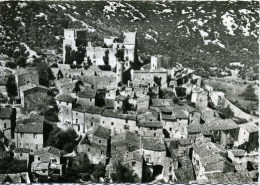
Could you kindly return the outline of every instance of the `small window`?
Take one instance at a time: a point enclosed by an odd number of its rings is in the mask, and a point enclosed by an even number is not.
[[[125,123],[128,123],[128,120],[126,118]]]
[[[33,138],[37,138],[37,134],[33,134]]]
[[[19,144],[22,145],[22,143]]]
[[[101,151],[101,154],[104,154],[104,151]]]
[[[128,146],[131,147],[131,143],[129,143]]]
[[[172,167],[169,167],[169,171],[172,171]]]
[[[94,117],[91,118],[94,119]]]
[[[4,123],[4,128],[6,128],[6,123]]]
[[[169,175],[169,181],[172,181],[172,175]]]
[[[90,148],[88,148],[88,152],[90,152]]]
[[[170,126],[169,131],[172,131],[172,128]]]
[[[93,122],[91,122],[91,128],[93,126]]]
[[[111,122],[111,125],[114,125],[114,122]]]
[[[99,143],[101,143],[101,140],[99,140]]]
[[[38,161],[40,161],[40,157],[38,157]]]
[[[156,133],[154,133],[154,137],[156,137]]]
[[[78,113],[75,114],[78,115]]]
[[[103,121],[103,124],[105,124],[105,121]]]
[[[22,153],[20,153],[20,157],[22,157]]]
[[[90,98],[90,102],[92,102],[92,98]]]
[[[68,101],[67,104],[68,106]]]
[[[136,164],[137,163],[133,161],[132,164],[132,166],[135,166]]]
[[[117,146],[113,147],[116,149],[117,149]]]
[[[23,137],[23,133],[20,133],[20,137],[22,138]]]
[[[76,119],[76,123],[78,123],[78,119]]]

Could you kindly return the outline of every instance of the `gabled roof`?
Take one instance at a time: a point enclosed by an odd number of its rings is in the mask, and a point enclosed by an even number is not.
[[[52,146],[47,146],[49,147],[46,147],[39,149],[34,152],[35,155],[37,155],[45,153],[50,153],[59,157],[60,157],[67,152],[64,152],[66,151],[60,150]]]
[[[126,141],[131,141],[140,143],[140,136],[133,132],[127,131],[124,133],[123,133],[113,136],[111,140],[111,143],[114,143]]]
[[[104,139],[108,140],[110,136],[110,130],[104,127],[100,126],[95,130],[93,135]]]
[[[83,112],[94,114],[98,114],[100,115],[104,109],[105,108],[94,106],[86,106],[78,105],[77,107],[73,108],[73,111],[82,112]]]
[[[205,126],[210,130],[229,130],[238,128],[238,125],[231,119],[221,119],[218,118],[214,119],[205,123]],[[257,129],[258,131],[258,128]]]
[[[162,120],[175,121],[176,121],[176,117],[174,115],[162,114],[161,116]]]
[[[12,108],[0,108],[0,118],[10,118],[12,114],[12,110],[13,112]]]
[[[97,91],[93,89],[86,89],[86,90],[78,92],[77,96],[80,98],[95,98],[95,96]]]
[[[154,127],[158,128],[162,128],[163,126],[162,122],[158,121],[139,121],[137,124],[137,126],[151,128],[151,127],[154,128]]]
[[[44,124],[43,122],[29,122],[31,123],[21,124],[17,124],[16,127],[15,132],[18,133],[28,133],[43,134],[43,130]]]
[[[239,127],[244,129],[245,130],[250,133],[254,132],[258,132],[259,131],[259,127],[253,122],[247,122],[249,123],[240,124]]]
[[[164,143],[162,139],[160,138],[142,138],[141,140],[143,148],[144,149],[155,151],[166,151],[166,148]]]
[[[123,112],[121,111],[117,111],[110,109],[105,109],[102,113],[101,115],[105,117],[111,117],[121,119],[136,120],[136,115],[130,114],[123,114]]]
[[[20,86],[20,90],[23,91],[27,91],[32,89],[37,88],[47,91],[50,89],[46,87],[38,84],[32,83],[31,83],[24,85]]]
[[[129,161],[137,161],[142,162],[143,160],[143,158],[141,154],[140,155],[140,151],[132,151],[134,152],[130,152],[124,157],[123,161],[124,159],[124,162]]]
[[[57,98],[58,101],[61,101],[71,103],[74,101],[74,97],[73,99],[70,95],[62,94],[63,95],[59,95]]]

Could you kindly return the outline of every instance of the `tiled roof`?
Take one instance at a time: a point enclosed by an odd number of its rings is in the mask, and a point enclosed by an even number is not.
[[[57,98],[58,101],[61,101],[71,103],[74,101],[74,97],[73,99],[70,95],[62,94],[63,95],[59,95]]]
[[[18,133],[33,133],[37,134],[35,133],[43,134],[43,130],[44,124],[43,122],[30,122],[32,123],[21,124],[17,124],[16,127],[15,132]]]
[[[164,120],[175,121],[176,119],[177,118],[173,115],[164,114],[160,115],[162,116],[162,120]]]
[[[166,148],[164,143],[162,139],[158,138],[142,138],[142,144],[144,149],[155,151],[166,151]]]
[[[238,128],[238,125],[231,119],[221,119],[217,118],[219,119],[214,119],[205,123],[205,127],[209,128],[208,129],[213,131],[214,130],[229,130]]]
[[[128,114],[123,114],[122,111],[117,111],[110,109],[105,109],[102,113],[101,115],[105,117],[110,117],[122,119],[135,120],[136,120],[136,115]]]
[[[131,141],[140,143],[140,136],[133,132],[127,131],[124,133],[122,133],[112,137],[111,139],[111,143],[121,142],[127,140],[127,141]]]
[[[37,88],[47,91],[50,89],[46,87],[38,84],[30,83],[22,86],[20,86],[20,90],[23,91],[27,91],[32,89]]]
[[[177,119],[188,119],[188,115],[186,115],[186,113],[181,109],[176,109],[172,111],[174,112],[174,114]]]
[[[104,127],[100,126],[95,130],[95,131],[93,135],[104,139],[108,140],[110,136],[110,130]]]
[[[193,168],[191,160],[190,161],[189,157],[184,156],[186,157],[178,157],[178,161],[181,165],[181,166],[177,171],[176,169],[175,173],[177,180],[176,182],[179,183],[186,183],[195,179],[194,173],[193,172]]]
[[[254,132],[258,132],[259,131],[259,127],[253,122],[247,122],[249,123],[240,124],[239,127],[242,128],[250,133]]]
[[[228,183],[237,184],[252,184],[253,182],[252,178],[249,174],[249,172],[239,172],[233,173],[235,172],[225,173],[218,172],[214,173],[208,173],[204,175],[208,178],[208,183],[215,183],[230,184]]]
[[[154,120],[158,120],[159,115],[159,111],[158,113],[157,111],[152,109],[147,109],[149,110],[141,110],[138,115],[138,117],[137,115],[138,120],[150,120],[148,121]]]
[[[61,150],[58,149],[52,146],[47,146],[49,147],[46,147],[36,150],[34,154],[37,155],[45,153],[50,153],[59,157],[66,153],[65,151]]]
[[[101,114],[104,109],[105,108],[94,106],[85,106],[79,105],[77,107],[73,108],[73,111],[82,112],[84,112],[94,114]]]
[[[205,135],[211,135],[211,133],[209,129],[203,124],[193,124],[189,125],[188,129],[188,133],[190,134],[195,133],[201,133]]]
[[[29,153],[30,151],[30,149],[28,148],[15,148],[14,151],[16,153]]]
[[[232,154],[236,157],[240,157],[245,155],[246,153],[246,151],[241,149],[234,149],[230,150],[227,150],[233,153]]]
[[[161,128],[163,127],[162,122],[158,121],[139,121],[137,124],[137,126],[144,127],[148,127],[148,128],[152,127]]]
[[[188,110],[186,111],[190,113],[195,112],[200,112],[200,110],[196,109],[196,108],[186,104],[185,104],[182,106],[180,107],[184,110]]]
[[[12,110],[13,112],[12,108],[0,108],[0,118],[10,118],[12,114]]]
[[[80,98],[95,98],[96,92],[98,91],[91,89],[86,89],[86,90],[78,92],[77,96]]]

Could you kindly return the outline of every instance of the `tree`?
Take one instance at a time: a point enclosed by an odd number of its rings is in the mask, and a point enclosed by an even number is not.
[[[117,162],[115,165],[115,172],[111,174],[111,177],[114,183],[131,183],[138,182],[138,178],[137,174],[133,174],[131,170],[125,166],[124,165],[123,166],[121,162]]]
[[[50,73],[49,69],[48,64],[44,62],[41,62],[37,64],[37,67],[36,65],[39,75],[39,84],[44,86],[48,86],[49,84],[50,77]]]
[[[20,67],[25,67],[26,65],[26,58],[25,57],[20,55],[19,57],[15,59],[15,64]]]
[[[8,76],[7,85],[7,92],[9,97],[12,97],[17,96],[17,88],[15,80],[15,76],[14,75],[10,75]]]
[[[229,104],[227,107],[223,108],[220,109],[219,112],[222,116],[223,119],[226,119],[234,117],[234,113],[230,107]]]
[[[243,94],[246,100],[250,100],[254,101],[257,100],[257,97],[255,93],[255,89],[254,89],[252,84],[249,84],[246,88]]]
[[[105,65],[109,65],[109,50],[106,50],[105,52],[105,56],[103,56],[103,60]]]
[[[13,62],[10,61],[6,63],[5,66],[11,68],[11,69],[15,69],[16,68],[16,64]]]
[[[77,133],[72,129],[68,129],[65,131],[64,131],[59,128],[55,128],[55,129],[51,131],[47,140],[45,144],[45,146],[52,146],[57,148],[61,150],[65,150],[67,152],[72,152],[74,148],[77,144],[77,142],[76,140],[78,137]]]

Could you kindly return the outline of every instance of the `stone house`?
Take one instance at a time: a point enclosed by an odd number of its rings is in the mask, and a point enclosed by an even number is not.
[[[131,104],[136,111],[144,110],[149,109],[149,105],[150,97],[146,95],[141,95],[138,97],[134,97],[129,99],[129,104]]]
[[[159,69],[155,70],[132,70],[131,72],[131,76],[133,87],[142,87],[144,84],[144,86],[153,87],[161,86],[162,88],[166,88],[167,86],[167,71],[163,70],[158,70]]]
[[[88,132],[87,137],[89,141],[90,142],[80,143],[82,144],[78,146],[78,151],[81,152],[85,152],[87,153],[89,158],[92,163],[97,164],[100,162],[105,165],[107,161],[107,157],[109,156],[110,140],[110,130],[104,127],[100,126],[98,126],[94,131]]]
[[[84,109],[85,113],[86,125],[87,130],[92,130],[96,128],[100,125],[101,125],[101,115],[104,109],[104,108],[92,106],[86,106],[85,111]]]
[[[221,119],[217,118],[207,122],[204,124],[207,128],[212,134],[215,142],[219,142],[222,144],[226,144],[232,142],[237,139],[238,135],[238,125],[231,119]]]
[[[44,86],[36,84],[32,84],[31,83],[21,86],[20,87],[20,92],[21,104],[26,110],[28,106],[29,108],[30,106],[32,97],[30,96],[36,97],[40,97],[47,96],[48,88]]]
[[[97,92],[96,90],[87,88],[86,90],[78,92],[77,95],[77,104],[78,104],[85,106],[95,106],[95,100]]]
[[[11,139],[14,138],[15,123],[16,119],[16,110],[11,108],[4,108],[0,107],[0,129],[3,133],[7,139]]]
[[[62,176],[66,169],[66,160],[63,156],[65,153],[65,151],[63,151],[51,146],[47,146],[49,147],[46,147],[36,150],[34,154],[34,160],[31,166],[31,172],[39,175],[46,176]]]
[[[220,151],[213,143],[203,139],[200,139],[195,142],[192,146],[192,162],[193,164],[196,177],[197,180],[201,180],[205,179],[205,174],[219,172],[223,172],[225,166],[225,162],[226,160],[223,156],[219,154]]]
[[[82,75],[83,75],[82,69],[65,69],[61,68],[60,70],[62,74],[63,77],[66,78],[76,79]]]
[[[30,149],[28,148],[15,148],[14,151],[14,158],[18,160],[26,160],[27,162],[29,161]]]
[[[125,105],[128,101],[127,97],[120,95],[119,95],[115,97],[114,106],[114,110],[123,110]]]
[[[234,145],[237,146],[241,145],[245,143],[249,143],[247,145],[253,146],[252,147],[252,149],[257,148],[259,144],[258,143],[258,138],[257,140],[259,133],[259,126],[255,124],[257,123],[251,122],[247,122],[249,123],[246,123],[238,125],[239,129],[238,133],[238,137],[237,141],[234,142]]]
[[[71,93],[74,89],[75,88],[75,84],[76,82],[69,78],[62,78],[58,80],[55,80],[55,87],[58,89],[59,93],[59,94],[63,94],[70,95]]]
[[[72,118],[72,108],[75,101],[74,98],[73,98],[69,95],[61,94],[63,95],[59,95],[56,99],[56,102],[59,109],[59,113],[58,114],[59,120],[63,123],[71,124],[73,119]]]
[[[152,138],[148,137],[150,138],[142,138],[141,141],[141,148],[143,155],[145,161],[148,166],[151,165],[153,166],[158,165],[163,166],[165,161],[166,153],[166,148],[164,143],[162,139],[160,138]]]
[[[96,76],[81,76],[80,79],[83,83],[85,87],[89,87],[93,89],[104,89],[108,87],[109,85],[112,89],[112,87],[116,88],[116,86],[117,86],[115,82],[117,80],[113,77]]]
[[[15,136],[16,148],[27,148],[35,150],[35,149],[39,149],[43,147],[44,139],[44,122],[40,121],[32,121],[28,122],[22,123],[17,123],[15,130]]]
[[[165,162],[163,168],[163,178],[165,182],[169,183],[173,183],[175,180],[176,179],[175,174],[175,170],[177,170],[178,166],[178,162],[176,157],[165,157],[165,161],[163,162]]]
[[[111,157],[119,158],[123,157],[131,152],[139,150],[141,146],[141,137],[134,132],[127,131],[124,133],[122,133],[111,137]]]
[[[80,105],[76,106],[78,107],[73,107],[72,110],[72,126],[73,128],[76,132],[81,134],[82,133],[86,133],[87,129],[86,127],[85,112],[85,107]]]
[[[164,137],[163,132],[163,126],[162,122],[158,121],[145,121],[139,120],[137,124],[139,131],[138,131],[141,136],[146,137],[157,137],[162,138]]]
[[[124,114],[120,111],[116,111],[109,109],[105,109],[101,114],[100,125],[105,127],[111,130],[111,135],[113,135],[125,132],[128,130],[134,132],[136,128],[136,115],[134,114]]]
[[[190,106],[186,104],[182,106],[181,105],[182,111],[183,109],[186,114],[187,116],[188,114],[189,123],[188,121],[189,126],[191,124],[200,124],[201,117],[201,113],[200,110],[199,110],[194,107]]]
[[[139,181],[140,183],[142,179],[143,167],[143,158],[139,150],[135,151],[130,152],[124,156],[123,160],[123,164],[129,168],[127,169],[129,169],[138,176]]]
[[[15,76],[15,80],[17,85],[17,89],[19,92],[20,86],[22,86],[30,83],[33,84],[39,84],[39,75],[37,70],[36,67],[26,67],[28,68],[18,70],[17,72],[16,70]],[[18,95],[20,95],[19,93]]]
[[[164,138],[165,143],[168,150],[171,154],[171,156],[182,157],[184,156],[189,157],[191,146],[193,143],[193,141],[189,139],[172,139]]]

